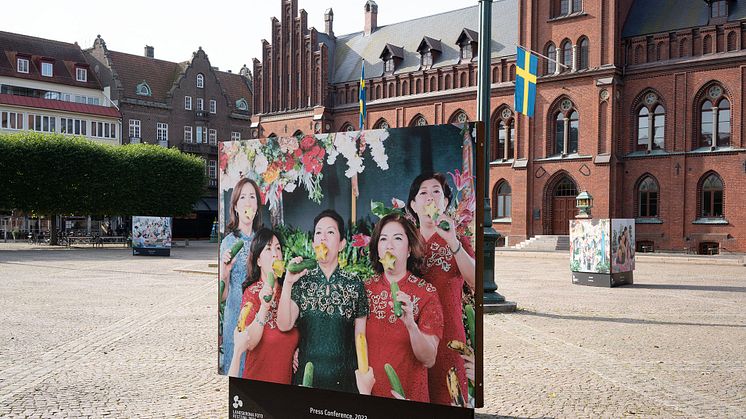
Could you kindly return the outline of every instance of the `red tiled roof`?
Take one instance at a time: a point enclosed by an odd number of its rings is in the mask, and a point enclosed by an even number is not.
[[[4,94],[0,94],[0,104],[4,104],[30,108],[36,108],[78,113],[115,118],[121,118],[119,111],[115,108],[62,101]]]
[[[166,97],[182,69],[178,63],[114,51],[109,51],[111,62],[122,84],[123,92],[123,97],[161,102],[166,102]],[[136,86],[145,81],[151,89],[152,93],[150,97],[136,95]]]

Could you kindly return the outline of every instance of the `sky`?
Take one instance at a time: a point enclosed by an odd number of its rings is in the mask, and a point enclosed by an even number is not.
[[[245,0],[241,1],[221,0],[200,1],[148,0],[129,0],[125,2],[92,2],[74,8],[72,2],[55,0],[10,1],[3,9],[4,18],[0,30],[72,43],[76,42],[84,49],[92,46],[96,36],[100,34],[110,50],[142,55],[145,45],[153,45],[156,58],[177,62],[187,61],[200,46],[205,50],[213,66],[236,72],[245,64],[252,69],[252,58],[261,58],[261,39],[270,39],[270,18],[281,14],[281,0]],[[308,26],[324,32],[324,11],[330,7],[334,12],[334,33],[340,35],[362,31],[364,23],[364,0],[298,0],[298,8],[308,12]],[[466,7],[478,5],[478,0],[377,0],[379,26]]]

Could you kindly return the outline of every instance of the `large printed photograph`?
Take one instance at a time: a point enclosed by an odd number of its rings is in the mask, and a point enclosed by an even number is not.
[[[476,361],[475,291],[478,279],[475,267],[476,227],[475,127],[463,124],[306,135],[220,143],[219,216],[220,246],[219,261],[218,368],[221,374],[253,380],[471,408],[475,405]]]
[[[132,220],[132,233],[131,231],[133,255],[166,256],[170,255],[170,251],[172,243],[172,217],[142,216],[134,216]]]

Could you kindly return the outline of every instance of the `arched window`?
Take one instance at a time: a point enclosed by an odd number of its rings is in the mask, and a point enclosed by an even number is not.
[[[492,80],[491,78],[492,83],[498,83],[499,81],[499,69],[496,65],[492,70]]]
[[[381,118],[374,124],[373,129],[386,129],[390,128],[390,127],[387,121],[383,118]]]
[[[247,111],[248,111],[248,103],[245,98],[240,98],[240,99],[236,101],[236,107],[238,110]]]
[[[302,131],[301,130],[297,130],[293,133],[293,137],[297,137],[300,136],[302,137],[304,135]]]
[[[736,45],[737,40],[737,36],[735,31],[732,31],[728,33],[727,40],[727,51],[735,51],[738,49]]]
[[[510,186],[507,181],[501,181],[496,184],[493,190],[492,215],[492,219],[505,219],[511,217],[511,213],[512,201],[511,197],[512,191]]]
[[[410,125],[411,126],[413,127],[418,126],[424,126],[428,125],[428,124],[425,118],[421,115],[417,115],[412,121]]]
[[[556,48],[554,44],[550,42],[545,49],[545,54],[552,60],[545,60],[547,61],[545,74],[554,74],[556,71],[557,65],[555,61],[557,57],[556,56]]]
[[[656,51],[656,60],[659,61],[663,60],[664,58],[664,49],[665,47],[663,42],[661,42],[657,44]]]
[[[724,187],[722,180],[716,173],[711,173],[705,177],[700,186],[701,191],[700,198],[700,217],[707,218],[720,218],[724,217],[724,207],[723,203]]]
[[[516,68],[514,64],[511,64],[509,68],[509,71],[510,81],[515,81],[516,77]]]
[[[469,121],[469,117],[463,110],[459,110],[453,113],[449,120],[450,125],[451,124],[461,124],[465,123]]]
[[[390,83],[388,87],[388,97],[395,97],[395,85],[394,83]]]
[[[637,199],[638,203],[637,208],[637,216],[643,218],[657,218],[659,215],[659,186],[655,179],[651,175],[647,175],[638,182],[637,195]]]
[[[702,48],[703,50],[703,54],[708,54],[712,53],[712,38],[710,35],[706,35],[703,39],[703,44]]]
[[[137,85],[136,90],[136,94],[142,96],[150,96],[152,95],[152,91],[150,87],[147,83],[147,82],[143,80],[142,82]]]
[[[512,110],[506,106],[499,112],[496,127],[496,133],[497,141],[493,141],[494,147],[493,145],[492,159],[493,161],[498,160],[506,161],[515,158],[515,120]]]
[[[564,156],[578,152],[579,130],[579,115],[572,102],[568,99],[564,99],[560,102],[559,109],[554,117],[555,124],[554,143],[554,147],[553,154]]]
[[[436,77],[431,77],[429,81],[430,86],[429,87],[429,91],[432,92],[436,91],[437,90],[436,85]]]
[[[451,77],[450,75],[445,75],[444,79],[445,89],[450,89],[452,88]]]
[[[460,83],[459,87],[463,87],[467,86],[467,74],[464,72],[460,74]]]
[[[701,104],[699,112],[700,116],[700,136],[699,147],[725,147],[730,146],[731,128],[731,110],[729,100],[724,96],[724,92],[721,86],[714,85],[708,88],[705,101]]]
[[[689,51],[687,38],[683,37],[680,41],[679,46],[679,57],[685,57],[689,56]]]
[[[403,81],[402,84],[402,95],[406,95],[410,94],[409,88],[409,84],[407,81]]]
[[[589,43],[588,38],[583,37],[579,42],[578,69],[583,70],[589,68]]]
[[[664,149],[665,141],[665,109],[659,102],[659,98],[657,94],[653,92],[647,92],[643,98],[643,106],[638,110],[637,117],[637,150],[651,151],[655,149]]]
[[[423,84],[421,79],[417,79],[415,82],[415,94],[418,94],[422,93],[422,84]]]
[[[377,85],[375,89],[376,95],[376,99],[381,99],[382,97],[382,88],[380,84],[378,85]]]
[[[634,54],[634,64],[639,64],[643,62],[643,49],[642,45],[638,45],[635,47]]]
[[[572,44],[569,40],[565,40],[561,45],[561,64],[567,67],[562,67],[562,71],[568,71],[572,66]]]
[[[197,74],[196,81],[196,87],[199,88],[204,88],[204,75],[200,73],[201,74]]]

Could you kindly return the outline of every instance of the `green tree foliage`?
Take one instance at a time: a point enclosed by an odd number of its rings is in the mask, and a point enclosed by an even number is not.
[[[141,144],[114,146],[99,144],[86,139],[24,132],[10,135],[0,135],[0,208],[21,210],[39,214],[142,215],[176,216],[190,213],[193,205],[203,193],[206,182],[203,160],[198,157],[153,145]]]

